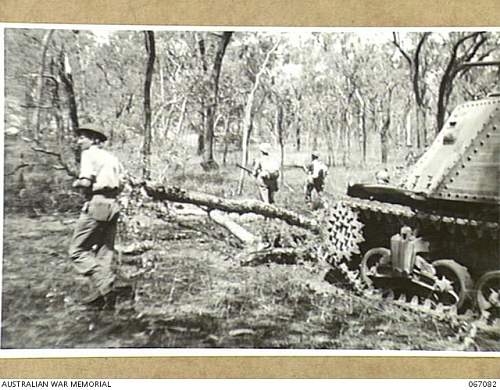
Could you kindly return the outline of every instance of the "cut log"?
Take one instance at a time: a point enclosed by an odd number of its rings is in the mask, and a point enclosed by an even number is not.
[[[244,228],[232,220],[224,213],[218,210],[211,210],[208,214],[211,220],[228,230],[232,234],[243,243],[246,245],[257,245],[261,240],[260,238],[254,235]]]
[[[210,210],[214,209],[241,214],[248,213],[253,213],[261,215],[268,218],[277,218],[291,225],[307,229],[313,232],[319,232],[319,226],[316,220],[307,217],[283,208],[252,199],[237,200],[233,199],[227,199],[204,193],[190,191],[176,187],[169,187],[149,182],[141,183],[147,195],[155,200],[194,204],[198,206],[206,207]]]

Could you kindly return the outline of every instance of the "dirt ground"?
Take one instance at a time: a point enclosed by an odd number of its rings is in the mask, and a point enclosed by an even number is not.
[[[4,219],[4,247],[2,301],[2,348],[247,348],[384,350],[469,351],[500,351],[500,329],[479,329],[467,320],[443,320],[402,309],[393,303],[357,294],[325,281],[327,269],[324,265],[303,263],[292,265],[267,264],[255,266],[243,266],[236,260],[237,246],[227,233],[203,216],[170,217],[165,220],[154,216],[143,218],[140,233],[135,237],[119,234],[120,248],[141,242],[149,244],[138,251],[117,256],[120,272],[127,275],[142,273],[137,277],[134,298],[120,300],[115,309],[100,312],[88,310],[77,302],[85,292],[85,281],[74,272],[66,253],[76,214],[45,215],[32,218],[21,215],[7,214]]]

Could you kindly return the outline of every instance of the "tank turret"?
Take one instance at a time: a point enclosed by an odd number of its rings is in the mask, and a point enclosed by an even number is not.
[[[495,93],[484,99],[462,104],[455,109],[429,149],[419,160],[403,181],[402,188],[422,194],[429,198],[458,201],[469,203],[477,203],[498,204],[500,200],[499,184],[500,140],[500,96]]]

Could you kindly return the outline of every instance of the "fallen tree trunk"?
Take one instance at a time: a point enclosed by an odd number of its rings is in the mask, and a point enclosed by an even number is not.
[[[261,237],[250,232],[231,219],[225,212],[229,212],[238,214],[253,213],[269,218],[276,218],[284,221],[291,225],[297,226],[313,232],[319,232],[318,222],[314,219],[303,216],[286,209],[255,200],[242,200],[226,199],[212,195],[186,190],[176,187],[164,187],[163,185],[149,182],[141,182],[133,180],[128,180],[133,188],[141,188],[142,193],[157,201],[169,201],[196,205],[205,211],[210,219],[227,230],[244,245],[244,250],[235,258],[241,265],[252,266],[269,263],[286,264],[296,264],[300,261],[311,261],[315,258],[304,249],[296,248],[277,248],[266,246]]]
[[[143,185],[146,194],[155,200],[195,204],[195,205],[205,207],[211,210],[215,209],[227,212],[231,212],[239,214],[250,213],[258,214],[268,218],[276,218],[282,220],[291,225],[307,229],[313,232],[319,232],[319,226],[316,220],[304,216],[286,209],[269,204],[260,201],[247,199],[241,200],[227,199],[208,194],[193,191],[189,191],[176,187],[167,187],[146,181]]]

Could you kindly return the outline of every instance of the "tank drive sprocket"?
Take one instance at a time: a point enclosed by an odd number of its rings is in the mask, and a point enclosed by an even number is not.
[[[329,253],[329,262],[333,265],[343,264],[349,262],[353,256],[360,254],[360,245],[364,240],[362,231],[363,225],[359,219],[357,211],[344,202],[339,201],[317,212],[317,218],[320,220],[322,237],[323,241],[326,245]]]

